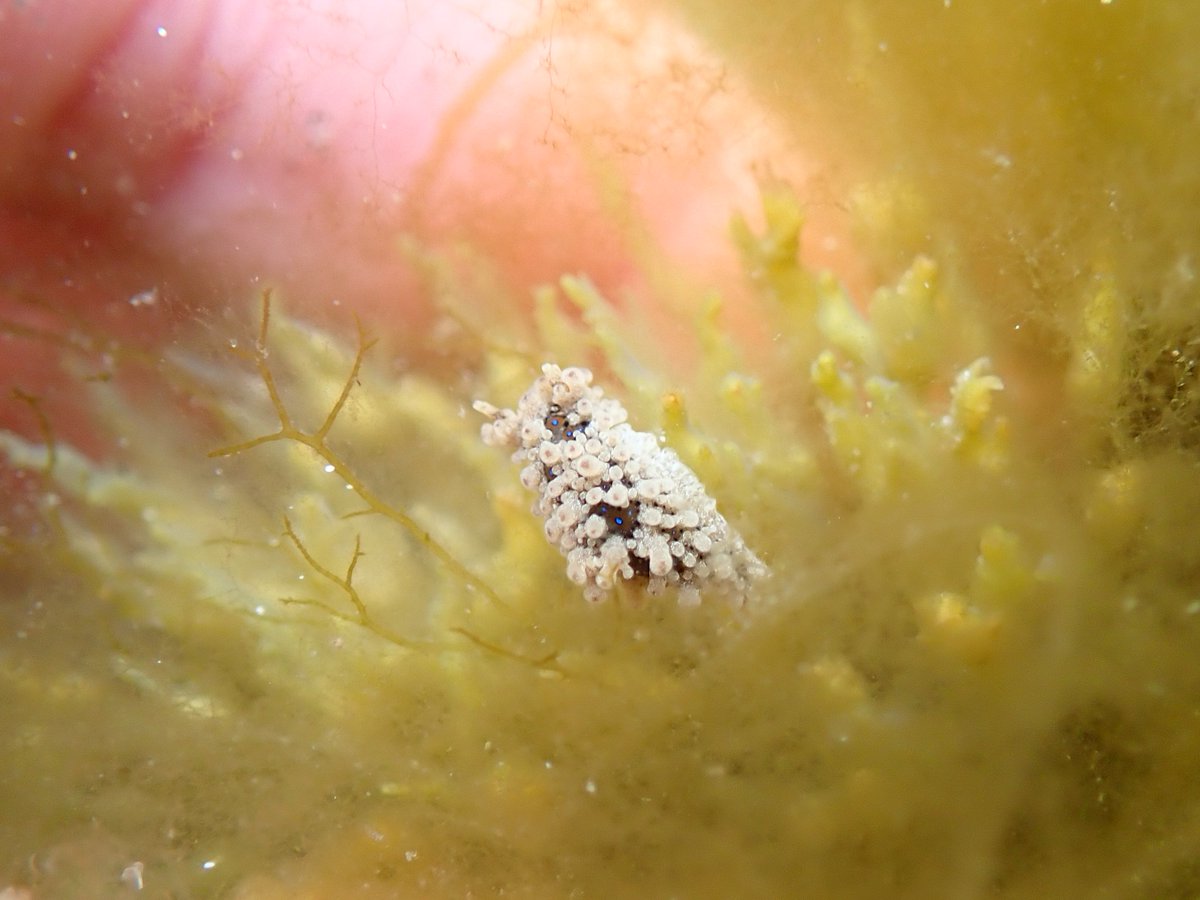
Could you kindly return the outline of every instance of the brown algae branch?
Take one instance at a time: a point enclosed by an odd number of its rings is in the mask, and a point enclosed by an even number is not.
[[[28,406],[42,436],[46,454],[44,473],[47,477],[52,477],[58,462],[58,454],[57,441],[49,419],[42,406],[40,398],[23,390],[19,387],[13,387],[12,392],[12,398]]]
[[[538,658],[529,658],[483,639],[464,628],[456,626],[448,629],[452,632],[464,637],[477,647],[510,660],[530,665],[546,673],[554,673],[560,676],[566,676],[572,674],[558,663],[559,652],[555,651]]]
[[[371,615],[353,583],[354,574],[359,560],[367,554],[361,549],[361,537],[356,535],[354,548],[344,576],[337,574],[315,558],[296,532],[289,518],[284,516],[284,534],[313,571],[343,592],[356,612],[353,616],[321,600],[311,598],[283,597],[279,598],[284,605],[309,607],[317,609],[337,620],[363,628],[380,638],[394,645],[408,650],[444,653],[449,652],[465,652],[466,647],[444,646],[435,642],[414,640],[406,638],[378,623]],[[538,658],[531,658],[509,650],[484,639],[461,627],[451,627],[450,631],[466,639],[474,646],[514,662],[518,662],[561,677],[569,674],[557,661],[557,651]]]
[[[371,616],[353,583],[353,577],[358,562],[363,556],[360,537],[356,535],[354,548],[344,576],[333,572],[314,557],[296,533],[290,519],[284,516],[284,533],[312,570],[343,592],[354,608],[355,615],[350,615],[320,600],[304,598],[285,597],[280,600],[286,605],[306,606],[316,608],[335,618],[364,628],[383,639],[398,646],[413,649],[435,649],[435,645],[424,642],[414,642],[382,626]]]
[[[292,441],[308,447],[329,465],[332,469],[366,505],[369,510],[400,525],[471,589],[481,593],[501,608],[508,608],[493,588],[467,568],[423,527],[403,510],[377,497],[328,445],[327,438],[338,416],[344,407],[358,378],[366,352],[375,344],[375,340],[368,340],[361,322],[356,318],[358,346],[352,367],[339,395],[319,428],[311,432],[303,430],[294,423],[281,396],[267,361],[267,341],[271,309],[271,291],[263,291],[259,333],[253,355],[253,361],[280,423],[277,431],[213,450],[207,454],[211,458],[233,456],[263,445],[283,441]]]

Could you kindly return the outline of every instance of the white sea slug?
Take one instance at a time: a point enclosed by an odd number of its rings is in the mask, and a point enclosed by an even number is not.
[[[632,429],[623,406],[592,385],[592,373],[588,369],[547,364],[513,411],[476,400],[473,407],[490,419],[480,429],[485,444],[514,449],[513,460],[522,464],[521,482],[539,494],[532,510],[544,520],[546,537],[567,559],[567,577],[584,588],[584,596],[592,602],[603,599],[619,579],[642,582],[652,596],[676,585],[681,606],[699,604],[701,589],[712,589],[742,603],[753,580],[767,575],[767,569],[720,514],[695,473],[653,435]]]

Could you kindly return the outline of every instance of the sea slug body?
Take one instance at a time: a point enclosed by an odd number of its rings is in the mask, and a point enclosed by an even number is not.
[[[653,435],[632,429],[623,405],[592,385],[592,373],[588,369],[547,364],[513,411],[476,400],[473,408],[489,418],[480,431],[486,445],[512,448],[514,461],[522,464],[521,483],[538,494],[532,510],[544,520],[546,537],[566,557],[568,578],[582,586],[587,600],[601,601],[620,580],[642,582],[651,596],[676,586],[680,605],[698,605],[701,589],[712,589],[738,603],[743,602],[753,580],[767,575],[767,569],[720,514],[695,473]]]

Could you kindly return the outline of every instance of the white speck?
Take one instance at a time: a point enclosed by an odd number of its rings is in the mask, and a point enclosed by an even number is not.
[[[237,147],[233,147],[230,151],[229,155],[232,160],[237,161],[241,161],[244,156],[243,150]]]
[[[264,616],[266,611],[264,606],[260,604],[254,607],[254,613],[259,616]]]
[[[553,768],[553,762],[550,760],[544,760],[544,767],[548,770]]]
[[[593,795],[596,793],[596,785],[594,781],[589,779],[584,783],[585,790],[588,794]]]
[[[333,473],[335,470],[335,466],[332,464],[326,464],[323,468],[324,472],[329,473]]]
[[[1200,600],[1189,603],[1185,608],[1184,611],[1187,615],[1192,616],[1200,613]]]
[[[143,889],[144,881],[143,883],[144,863],[140,861],[136,861],[123,869],[120,878],[121,882],[130,886],[135,890],[139,891]]]
[[[1013,161],[1009,155],[1001,151],[993,149],[984,150],[984,155],[997,167],[1003,169],[1008,169],[1012,167]]]
[[[417,859],[418,855],[416,851],[412,850],[406,850],[404,853],[404,858],[406,862],[411,862]]]
[[[306,577],[304,573],[302,573],[297,576],[299,581],[300,580],[305,580],[305,576]]]
[[[155,286],[141,292],[130,298],[129,303],[132,307],[152,306],[156,304],[159,298],[158,288]]]
[[[217,864],[215,860],[206,860],[201,864],[201,868],[207,871],[215,868]]]
[[[74,161],[78,158],[78,152],[74,149],[67,149],[66,155],[69,160]]]
[[[156,30],[156,34],[160,37],[166,37],[168,33],[167,29],[163,26],[159,26]]]

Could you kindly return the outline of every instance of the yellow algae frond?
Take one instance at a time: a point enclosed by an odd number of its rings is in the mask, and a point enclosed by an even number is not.
[[[0,436],[9,467],[35,483],[37,529],[6,532],[0,561],[7,584],[29,584],[28,600],[9,603],[0,662],[6,777],[0,784],[0,857],[13,884],[85,884],[103,896],[128,865],[179,895],[334,896],[359,887],[368,896],[582,893],[592,895],[1018,896],[1088,894],[1141,879],[1162,895],[1187,895],[1199,821],[1192,774],[1200,743],[1193,707],[1200,616],[1192,535],[1199,502],[1193,330],[1107,282],[1093,283],[1054,384],[1036,381],[966,295],[943,283],[936,258],[923,256],[860,309],[831,277],[806,270],[796,256],[803,213],[794,196],[772,184],[760,231],[738,218],[733,230],[770,339],[746,348],[722,331],[720,302],[707,301],[671,335],[672,346],[580,275],[539,293],[529,320],[501,335],[461,314],[461,290],[432,251],[408,244],[445,292],[461,369],[449,378],[393,369],[386,334],[369,321],[342,337],[295,320],[266,294],[215,349],[199,340],[175,348],[158,372],[193,398],[192,415],[134,398],[115,381],[86,384],[126,442],[120,457],[99,463],[60,439],[47,416],[38,441]],[[480,443],[474,397],[513,404],[544,362],[550,374],[586,364],[650,441],[662,441],[698,478],[773,576],[746,580],[744,608],[710,602],[691,609],[649,594],[638,579],[614,580],[606,603],[583,603],[521,485],[520,466]],[[534,452],[565,453],[542,433]],[[57,861],[30,874],[30,855]]]

